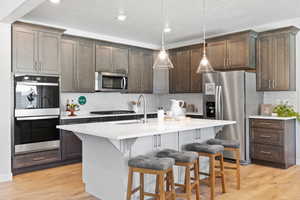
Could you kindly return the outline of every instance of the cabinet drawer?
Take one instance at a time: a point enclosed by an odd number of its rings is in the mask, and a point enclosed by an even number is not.
[[[252,155],[250,156],[254,159],[265,161],[280,163],[284,162],[284,152],[283,148],[279,147],[273,147],[275,146],[256,144],[252,144],[251,153]]]
[[[253,128],[251,134],[251,141],[255,143],[266,144],[278,145],[283,146],[284,143],[283,138],[284,135],[282,131],[280,130],[269,129],[261,128]]]
[[[284,128],[284,124],[283,121],[279,120],[267,120],[255,119],[253,120],[252,121],[252,127],[255,128],[255,127],[260,128],[277,129],[282,129]]]
[[[14,162],[14,168],[21,168],[33,166],[43,164],[49,163],[53,162],[58,161],[61,159],[60,152],[58,149],[57,150],[53,150],[42,152],[29,153],[29,154],[16,155],[13,162]]]

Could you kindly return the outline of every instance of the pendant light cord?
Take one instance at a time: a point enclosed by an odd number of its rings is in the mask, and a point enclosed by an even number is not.
[[[203,0],[203,40],[204,38],[203,45],[203,52],[205,56],[206,53],[206,6],[205,2],[206,4],[205,0]]]
[[[165,14],[165,7],[164,0],[161,0],[161,7],[162,21],[162,38],[161,43],[162,45],[162,49],[164,49],[165,39],[164,27],[165,21],[165,17],[166,19]]]

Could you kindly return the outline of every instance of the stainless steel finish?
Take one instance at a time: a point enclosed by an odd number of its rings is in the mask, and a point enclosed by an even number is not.
[[[269,80],[268,83],[269,83],[268,86],[269,90],[271,87],[271,80]]]
[[[236,125],[225,126],[220,132],[218,132],[216,137],[222,139],[235,140],[239,140],[241,144],[241,160],[246,163],[250,162],[249,143],[249,121],[248,119],[249,115],[254,115],[259,113],[259,106],[263,101],[263,93],[256,92],[256,78],[255,73],[250,73],[242,71],[234,71],[230,72],[203,73],[203,87],[207,83],[215,83],[216,89],[216,95],[203,95],[204,116],[206,116],[205,106],[207,101],[215,101],[216,109],[216,119],[231,120],[238,122]],[[233,155],[227,152],[223,155],[227,158],[233,158]]]
[[[21,121],[28,121],[37,120],[52,119],[57,119],[60,117],[58,116],[44,116],[38,117],[39,116],[35,117],[17,117],[16,120]]]
[[[141,102],[142,99],[143,101],[143,108],[144,116],[143,123],[146,123],[147,121],[147,114],[146,105],[147,107],[146,103],[146,99],[144,95],[143,94],[139,96],[138,100],[138,104],[142,103]]]
[[[15,145],[15,150],[14,148],[15,154],[18,154],[30,152],[45,151],[43,150],[59,149],[60,147],[60,141],[58,140],[54,140],[56,141],[51,141],[36,143],[25,144],[19,145]]]
[[[275,80],[273,80],[273,84],[272,82],[273,85],[273,88],[275,88]]]
[[[120,73],[102,72],[95,72],[95,91],[114,92],[126,92],[127,81],[126,80],[127,75],[124,73]],[[122,85],[122,89],[109,89],[103,88],[102,83],[103,76],[119,77],[123,77],[121,85]]]
[[[48,116],[53,115],[51,116],[60,115],[60,108],[51,108],[49,109],[16,109],[15,112],[15,117],[26,117],[43,116]]]
[[[17,82],[17,85],[21,85],[34,86],[59,86],[59,83],[50,83],[36,82]]]

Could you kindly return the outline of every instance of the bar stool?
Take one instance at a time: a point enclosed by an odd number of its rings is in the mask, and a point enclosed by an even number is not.
[[[197,152],[199,156],[201,156],[208,157],[210,166],[209,167],[209,174],[202,172],[198,173],[209,177],[210,195],[210,199],[213,200],[215,199],[215,183],[216,177],[220,177],[221,178],[222,186],[222,192],[226,194],[226,187],[224,169],[224,164],[223,155],[224,147],[220,145],[210,145],[206,143],[190,143],[192,144],[187,144],[185,147],[186,150],[191,151]],[[215,162],[217,157],[220,158],[220,171],[216,171],[216,164]]]
[[[236,171],[237,187],[238,190],[240,190],[240,153],[240,142],[235,140],[229,140],[215,139],[211,139],[207,141],[208,144],[215,145],[220,145],[224,146],[224,150],[226,151],[230,151],[234,153],[236,162],[235,161],[236,167],[231,167],[225,166],[225,169],[234,170]]]
[[[175,186],[183,187],[184,189],[184,193],[176,193],[176,197],[180,198],[184,198],[188,200],[192,200],[192,190],[195,189],[196,196],[196,200],[200,200],[200,185],[198,159],[198,154],[194,152],[180,152],[175,150],[169,149],[165,149],[158,152],[157,151],[156,157],[163,158],[173,158],[175,161],[175,165],[177,166],[184,167],[185,169],[185,183],[183,184],[175,184]],[[194,172],[193,182],[191,182],[192,179],[190,171],[193,170]]]
[[[138,191],[140,192],[140,200],[144,200],[145,196],[155,197],[159,200],[163,200],[170,199],[175,200],[175,188],[174,183],[173,166],[175,162],[173,158],[159,158],[152,156],[138,156],[128,161],[129,171],[128,177],[127,200],[131,200],[131,196]],[[149,193],[144,191],[144,174],[152,174],[158,176],[158,194]],[[140,186],[132,190],[133,176],[134,172],[139,173],[140,177]],[[165,179],[165,175],[167,180],[170,180],[171,191],[165,191],[164,187]]]

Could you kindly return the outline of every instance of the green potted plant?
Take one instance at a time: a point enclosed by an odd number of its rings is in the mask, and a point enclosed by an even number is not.
[[[273,113],[276,113],[278,117],[296,117],[300,122],[300,114],[294,110],[294,109],[292,105],[288,105],[287,101],[286,103],[282,103],[278,105],[273,108]]]

